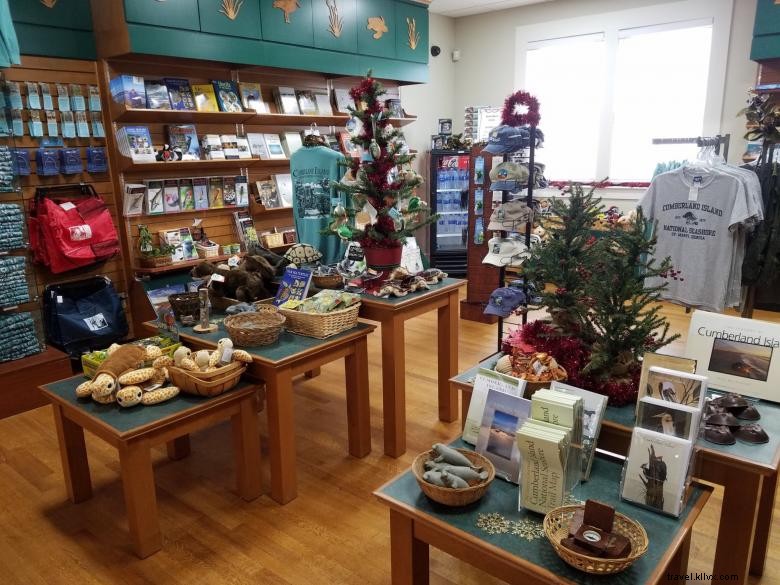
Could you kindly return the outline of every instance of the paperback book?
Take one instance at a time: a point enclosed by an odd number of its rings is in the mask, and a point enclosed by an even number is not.
[[[146,215],[157,215],[165,213],[164,204],[164,187],[162,181],[146,181]]]
[[[269,154],[265,144],[264,135],[260,133],[247,133],[247,139],[249,144],[249,148],[252,156],[266,161],[269,158]]]
[[[225,159],[239,159],[239,154],[237,136],[235,135],[224,134],[219,136],[222,149]]]
[[[236,190],[235,177],[223,177],[223,202],[225,207],[232,207],[236,206],[237,197]]]
[[[156,162],[155,152],[152,144],[151,135],[148,127],[142,126],[121,126],[117,133],[117,142],[123,155],[131,158],[135,162]]]
[[[248,210],[234,211],[233,213],[237,236],[246,249],[254,245],[259,245],[259,241],[254,223],[251,214]]]
[[[251,159],[252,155],[250,149],[248,139],[246,136],[236,136],[236,142],[238,153],[238,159]]]
[[[276,88],[275,89],[274,94],[277,104],[278,112],[285,114],[297,115],[301,113],[299,107],[296,95],[294,88],[281,86]]]
[[[164,78],[163,80],[168,90],[169,99],[172,109],[177,110],[196,110],[196,105],[194,95],[192,89],[188,80],[180,78]]]
[[[264,134],[264,139],[268,154],[268,158],[272,160],[284,160],[287,158],[278,134]]]
[[[522,397],[526,386],[526,381],[485,368],[480,367],[474,381],[469,409],[467,413],[461,440],[472,445],[476,445],[480,430],[488,394],[490,390],[497,390],[515,396]]]
[[[127,108],[140,109],[146,108],[146,94],[144,84],[144,78],[139,76],[121,75],[109,81],[109,87],[112,98],[116,103],[124,104]],[[68,99],[68,93],[63,84],[61,87],[58,83],[58,96]],[[62,110],[62,101],[59,101],[59,109]],[[69,103],[66,109],[70,109]]]
[[[224,153],[220,136],[216,134],[207,134],[203,136],[203,151],[204,149],[206,159],[211,160],[223,160],[226,158]]]
[[[240,175],[235,177],[236,202],[236,206],[241,207],[249,207],[249,193],[248,176]]]
[[[256,182],[257,195],[256,202],[262,204],[265,208],[270,209],[281,207],[281,203],[279,200],[278,193],[275,182],[270,180]]]
[[[180,209],[183,211],[188,211],[195,210],[194,191],[193,180],[188,178],[184,178],[179,180],[179,193]]]
[[[267,113],[268,111],[267,107],[262,97],[261,86],[257,83],[252,83],[240,82],[239,87],[243,106],[246,111],[253,111],[257,113]]]
[[[176,179],[167,179],[163,181],[164,191],[164,207],[165,213],[179,212],[181,210],[179,194],[179,181]]]
[[[181,150],[182,154],[182,160],[200,160],[201,156],[201,151],[195,125],[190,124],[185,125],[171,125],[167,127],[168,139],[168,143],[172,148]]]
[[[320,91],[314,93],[315,100],[317,113],[321,116],[329,116],[333,115],[333,111],[329,95],[326,91]]]
[[[333,90],[335,111],[340,114],[349,115],[349,107],[354,107],[354,102],[349,95],[349,89],[336,88]]]
[[[173,247],[172,257],[172,261],[176,262],[192,260],[198,258],[197,250],[189,228],[185,227],[171,230],[164,230],[159,232],[159,238],[161,242]]]
[[[146,192],[146,186],[142,184],[137,184],[127,183],[124,188],[123,213],[125,217],[137,216],[142,215],[144,208],[144,204]]]
[[[168,91],[168,89],[163,80],[145,80],[146,102],[147,109],[164,110],[170,110],[171,106]]]
[[[222,177],[209,177],[209,208],[224,208],[223,191],[223,181]]]
[[[293,205],[293,187],[291,175],[289,174],[277,174],[273,176],[280,203],[280,207],[286,207],[291,208]]]
[[[274,305],[278,306],[289,301],[302,301],[305,299],[312,280],[312,272],[308,270],[288,267],[286,267],[275,297],[273,301]]]
[[[284,147],[286,151],[288,158],[292,157],[293,154],[303,146],[302,140],[300,132],[284,132]]]
[[[220,111],[216,96],[212,84],[192,84],[192,90],[197,111],[204,112],[218,112]]]
[[[243,110],[239,89],[235,81],[229,80],[216,80],[212,82],[216,95],[220,110],[224,112],[242,112]]]
[[[567,453],[570,439],[568,430],[551,424],[528,418],[517,432],[516,440],[522,461],[520,476],[519,508],[545,514],[551,510],[562,505],[566,498]]]
[[[496,389],[490,389],[487,394],[479,433],[476,445],[476,451],[484,456],[493,463],[497,476],[513,483],[519,483],[520,473],[520,452],[516,438],[517,431],[530,415],[531,401],[515,395],[508,394]]]
[[[204,177],[193,178],[193,193],[195,208],[197,210],[209,209],[208,184],[208,179]]]
[[[314,92],[310,90],[295,90],[295,94],[297,99],[299,109],[301,114],[306,115],[317,115],[317,104]]]

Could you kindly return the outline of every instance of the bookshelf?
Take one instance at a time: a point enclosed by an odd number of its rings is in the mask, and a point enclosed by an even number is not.
[[[257,158],[247,159],[188,160],[164,162],[134,163],[130,158],[122,156],[119,166],[123,173],[143,173],[147,174],[163,172],[167,174],[178,173],[185,177],[191,176],[187,173],[207,174],[214,174],[218,171],[225,170],[234,170],[257,165],[269,168],[273,168],[285,165],[289,166],[289,160],[262,160]]]

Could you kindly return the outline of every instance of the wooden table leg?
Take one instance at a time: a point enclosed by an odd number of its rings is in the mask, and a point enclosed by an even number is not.
[[[391,508],[390,513],[391,539],[391,569],[392,585],[429,585],[429,548],[427,543],[414,538],[414,521],[410,518]]]
[[[237,491],[244,501],[252,501],[262,494],[261,469],[261,456],[256,397],[244,400],[240,403],[240,412],[232,417],[232,430],[237,482]]]
[[[725,475],[724,491],[715,556],[713,574],[736,574],[738,582],[743,583],[747,582],[752,547],[757,524],[762,478],[761,474],[742,472],[733,472]]]
[[[320,375],[321,373],[321,367],[317,367],[305,372],[305,376],[307,379],[311,379],[316,377]]]
[[[404,323],[401,318],[395,317],[381,323],[382,352],[383,404],[384,450],[385,454],[392,457],[398,457],[404,454],[406,450],[405,389],[405,360]]]
[[[268,441],[271,476],[271,498],[281,504],[285,504],[297,497],[296,446],[293,396],[292,373],[288,367],[275,370],[269,374],[266,380],[266,396],[269,440]]]
[[[187,457],[191,451],[190,439],[189,435],[184,435],[166,443],[168,459],[175,460],[179,460]]]
[[[354,342],[354,352],[345,357],[345,369],[349,452],[352,456],[360,458],[369,454],[371,450],[370,416],[367,341],[366,337],[361,337]]]
[[[449,379],[458,373],[458,291],[456,290],[448,294],[448,303],[438,309],[438,392],[439,420],[446,422],[452,422],[458,418],[457,392],[450,384]]]
[[[64,478],[69,499],[74,503],[80,503],[92,497],[92,488],[88,461],[85,444],[83,428],[65,416],[61,407],[56,404],[52,404],[59,445]]]
[[[750,568],[750,573],[754,575],[763,575],[770,534],[772,525],[773,511],[777,482],[777,474],[770,476],[764,476],[762,484],[761,497],[759,503],[756,531],[751,555]]]
[[[690,553],[691,537],[691,529],[689,528],[688,533],[668,565],[665,572],[670,578],[666,580],[679,582],[679,576],[676,580],[674,576],[681,575],[686,575],[688,571],[688,565]]]
[[[160,550],[162,546],[162,542],[158,519],[157,506],[150,447],[146,441],[140,441],[133,443],[124,443],[119,445],[119,454],[123,486],[129,527],[136,554],[141,558],[145,558]]]

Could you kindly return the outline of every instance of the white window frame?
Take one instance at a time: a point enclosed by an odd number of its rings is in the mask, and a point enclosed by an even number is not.
[[[609,175],[613,121],[613,111],[618,42],[621,34],[636,29],[654,26],[661,28],[677,28],[681,26],[712,23],[712,39],[710,61],[703,126],[703,135],[712,136],[719,134],[723,110],[728,54],[734,0],[678,0],[678,1],[575,18],[552,21],[518,27],[516,31],[515,90],[523,89],[533,94],[533,87],[525,87],[526,59],[529,41],[537,44],[541,41],[603,33],[606,46],[606,90],[600,125],[601,130],[598,147],[596,177],[576,177],[577,180],[600,180]],[[544,103],[540,107],[541,119],[540,128],[544,128]],[[556,181],[564,177],[549,177]],[[680,100],[685,97],[681,90]]]

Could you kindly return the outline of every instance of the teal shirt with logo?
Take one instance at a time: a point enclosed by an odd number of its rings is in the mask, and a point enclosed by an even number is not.
[[[333,220],[331,210],[339,203],[347,207],[346,194],[336,191],[333,186],[339,179],[344,170],[338,163],[345,159],[340,153],[323,146],[299,148],[291,157],[290,165],[293,188],[293,211],[296,230],[299,242],[312,245],[323,253],[322,264],[334,264],[342,259],[345,251],[345,245],[338,236],[321,234],[322,229],[327,229]]]

